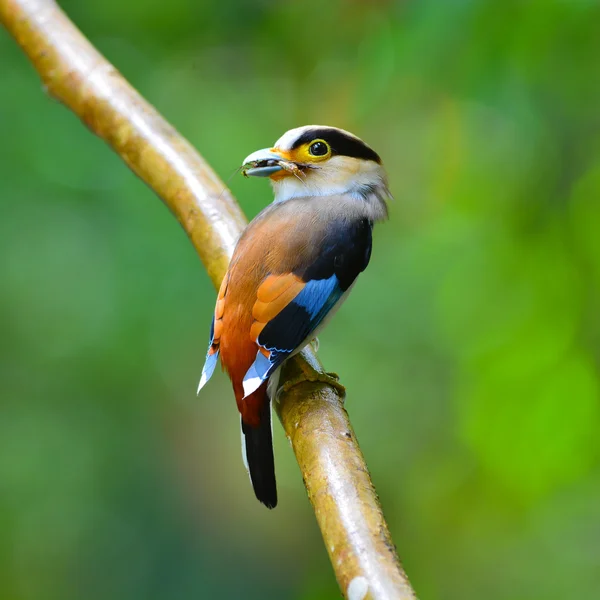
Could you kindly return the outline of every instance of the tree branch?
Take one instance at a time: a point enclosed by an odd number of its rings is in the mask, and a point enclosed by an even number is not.
[[[38,72],[48,92],[68,107],[95,133],[111,145],[132,170],[156,192],[176,217],[189,237],[216,287],[220,284],[236,241],[246,222],[240,208],[219,178],[192,147],[159,115],[89,43],[52,0],[0,0],[0,20],[22,48]],[[327,384],[306,382],[294,386],[281,397],[277,410],[287,436],[291,442],[338,581],[344,595],[352,600],[367,598],[408,600],[416,598],[401,567],[365,463],[338,392]],[[284,379],[299,376],[301,361],[308,360],[317,370],[323,370],[312,350],[306,350],[288,365]]]

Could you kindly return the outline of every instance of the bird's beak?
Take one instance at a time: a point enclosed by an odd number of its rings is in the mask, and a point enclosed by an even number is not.
[[[274,149],[265,148],[255,152],[246,157],[242,166],[242,174],[246,176],[268,177],[284,169],[286,163],[290,163],[289,159]]]

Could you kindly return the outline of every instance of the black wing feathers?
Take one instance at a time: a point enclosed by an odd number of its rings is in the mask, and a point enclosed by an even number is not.
[[[372,243],[372,222],[365,217],[354,221],[342,220],[335,221],[330,224],[325,237],[326,241],[314,263],[302,271],[296,273],[305,281],[326,279],[335,274],[343,291],[347,290],[357,277],[367,266],[370,258]]]

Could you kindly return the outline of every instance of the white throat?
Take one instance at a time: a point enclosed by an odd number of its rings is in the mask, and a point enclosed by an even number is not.
[[[338,196],[344,196],[356,202],[356,207],[363,211],[374,221],[385,219],[387,215],[386,199],[391,197],[388,188],[385,173],[381,165],[373,161],[367,161],[344,156],[335,156],[325,162],[312,167],[296,175],[290,175],[282,179],[272,182],[276,203],[283,202],[296,198]]]

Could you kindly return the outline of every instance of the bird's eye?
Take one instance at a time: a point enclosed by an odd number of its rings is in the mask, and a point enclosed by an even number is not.
[[[315,141],[310,145],[309,149],[309,153],[313,156],[325,156],[329,151],[329,147],[325,142],[321,141]]]

